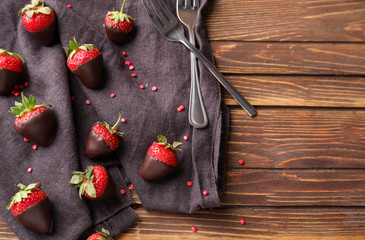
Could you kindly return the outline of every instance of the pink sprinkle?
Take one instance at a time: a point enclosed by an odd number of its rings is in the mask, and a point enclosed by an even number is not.
[[[130,66],[133,64],[129,61],[125,61],[125,65]]]
[[[188,181],[187,184],[190,188],[193,184],[191,181]]]
[[[239,162],[239,164],[243,165],[244,164],[244,160],[242,159],[241,159],[237,162]]]
[[[140,87],[140,89],[144,89],[146,87],[142,84],[138,87]]]
[[[71,4],[67,4],[67,8],[72,8],[72,5]]]
[[[196,227],[192,227],[192,232],[196,232],[197,230],[197,228]]]
[[[129,67],[130,70],[133,70],[134,68],[133,64],[132,66],[131,64]]]
[[[182,109],[180,110],[184,110],[186,108],[182,105],[181,105],[178,107]]]
[[[22,84],[18,86],[20,87],[18,88],[23,89],[24,87],[24,85]]]
[[[14,92],[16,93],[13,95],[18,96],[20,95],[19,92]]]
[[[210,193],[206,190],[204,190],[203,192],[203,196],[204,194],[205,196],[209,194]]]
[[[25,142],[29,142],[29,139],[25,138],[24,139]]]
[[[122,55],[125,57],[128,55],[124,52],[122,52]]]
[[[132,183],[130,186],[131,189],[134,189],[134,185]]]
[[[29,85],[28,81],[27,83],[26,81],[24,84],[25,87]]]
[[[136,73],[132,73],[131,76],[132,77],[136,77],[137,76]]]
[[[75,100],[75,96],[72,96],[71,99],[71,101],[74,101]]]
[[[32,168],[28,168],[27,171],[29,173],[33,172],[32,171]]]
[[[181,112],[182,110],[179,106],[177,109],[178,112]]]
[[[14,87],[15,89],[19,89],[19,85],[15,84]]]
[[[123,196],[126,192],[123,188],[120,192]]]
[[[183,140],[184,139],[186,141],[190,138],[188,136],[184,136]]]
[[[157,87],[155,86],[153,86],[152,89],[152,91],[157,91]]]
[[[115,93],[111,93],[110,96],[110,98],[114,98],[115,97]]]
[[[37,150],[38,146],[37,148],[37,145],[33,145],[32,149],[33,148],[35,150]]]
[[[90,100],[86,100],[86,104],[89,105],[91,104]]]
[[[126,118],[122,118],[121,121],[123,123],[125,123],[127,121]]]
[[[240,222],[243,226],[245,223],[246,223],[244,219],[241,219]]]
[[[103,24],[104,29],[105,28],[105,24]]]

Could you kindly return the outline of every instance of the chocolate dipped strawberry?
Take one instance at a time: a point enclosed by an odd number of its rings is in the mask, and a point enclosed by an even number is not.
[[[38,146],[46,147],[51,144],[56,134],[57,128],[57,121],[54,113],[49,104],[36,105],[36,99],[31,95],[27,99],[22,92],[21,94],[22,98],[22,103],[15,101],[15,107],[10,107],[10,112],[16,115],[14,126],[15,131],[20,135],[28,139],[33,143]]]
[[[105,19],[105,27],[106,33],[109,39],[113,42],[119,44],[124,42],[127,38],[133,29],[134,23],[134,19],[130,16],[124,13],[123,12],[124,5],[126,0],[124,0],[120,12],[116,11],[109,11],[106,16]]]
[[[23,59],[19,54],[7,52],[6,50],[2,49],[0,49],[0,95],[2,95],[9,94],[14,86],[20,78],[23,71],[23,65],[24,61]]]
[[[95,123],[90,132],[88,138],[86,145],[86,154],[89,158],[94,159],[113,156],[115,152],[119,146],[119,137],[124,138],[124,134],[116,130],[116,128],[119,123],[121,119],[121,115],[119,112],[119,117],[117,121],[114,126],[110,126],[107,122],[99,122]]]
[[[144,161],[140,170],[140,174],[143,179],[148,181],[152,181],[160,179],[168,175],[174,171],[178,164],[178,160],[176,152],[183,151],[177,147],[183,143],[179,142],[174,142],[172,145],[168,143],[166,137],[159,135],[157,138],[158,142],[154,142],[150,147],[147,152],[145,156]]]
[[[82,195],[90,199],[104,199],[112,197],[116,191],[115,186],[112,180],[108,175],[108,173],[104,167],[100,166],[88,166],[85,172],[74,171],[70,183],[77,185],[74,187],[79,188],[79,195],[82,200]]]
[[[14,195],[11,199],[9,203],[6,208],[8,211],[10,208],[14,218],[20,223],[40,233],[50,233],[52,230],[53,220],[52,222],[50,202],[45,192],[40,189],[41,187],[39,183],[33,183],[26,186],[20,183],[18,185],[19,189],[20,188],[19,192]]]
[[[67,65],[70,70],[77,76],[86,87],[92,89],[96,88],[100,86],[103,70],[103,57],[99,50],[92,44],[83,44],[80,47],[75,38],[74,41],[69,41],[69,45],[66,49],[66,53],[68,57],[67,61]]]
[[[86,239],[88,240],[113,240],[113,239],[110,235],[109,231],[105,230],[107,229],[102,228],[101,232],[97,231],[97,232],[91,235]]]
[[[40,43],[45,46],[50,46],[54,43],[56,32],[56,17],[54,11],[50,8],[44,6],[44,2],[37,0],[32,0],[31,3],[27,5],[19,11],[19,16],[22,15],[22,22],[27,31]]]

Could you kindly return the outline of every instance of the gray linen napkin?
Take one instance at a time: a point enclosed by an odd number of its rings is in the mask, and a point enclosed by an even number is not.
[[[84,239],[95,229],[107,228],[115,237],[137,220],[137,215],[130,206],[134,202],[126,184],[132,182],[145,208],[176,211],[190,213],[201,208],[216,207],[220,204],[219,197],[223,188],[225,160],[225,145],[228,129],[228,112],[221,100],[219,84],[201,64],[200,71],[202,92],[209,118],[209,126],[204,129],[195,129],[189,126],[187,112],[190,83],[190,59],[188,50],[179,44],[166,41],[154,28],[140,1],[126,1],[125,11],[135,19],[135,34],[129,42],[120,46],[113,44],[107,39],[103,25],[105,15],[108,10],[120,10],[122,1],[71,0],[67,1],[55,0],[46,0],[45,4],[56,11],[59,39],[52,47],[44,47],[34,40],[24,28],[17,13],[28,1],[3,0],[0,12],[0,37],[0,48],[20,54],[26,62],[22,81],[29,81],[29,86],[23,89],[26,96],[33,95],[37,100],[37,104],[47,103],[52,105],[58,119],[58,130],[56,140],[47,148],[32,149],[32,144],[24,142],[22,137],[16,134],[13,128],[14,116],[7,111],[21,97],[9,96],[0,96],[0,159],[1,163],[0,184],[0,214],[20,239]],[[17,190],[16,185],[20,182],[27,184],[37,181],[41,182],[51,201],[54,226],[52,234],[41,235],[17,223],[13,218],[10,211],[5,210],[6,204]],[[94,43],[102,53],[104,58],[104,84],[101,89],[93,90],[88,89],[67,69],[66,56],[63,49],[74,36],[80,44],[87,43]],[[148,148],[159,134],[165,135],[169,141],[181,141],[183,151],[178,153],[180,163],[174,174],[164,181],[148,183],[140,178],[139,171]],[[90,165],[101,165],[107,168],[116,185],[118,193],[122,188],[126,190],[127,194],[117,194],[113,199],[92,201],[79,199],[77,191],[69,182],[73,170],[83,170]],[[125,133],[126,137],[114,159],[92,160],[88,159],[85,153],[85,143],[93,123],[103,120],[111,124],[117,120],[120,111],[127,123],[121,123],[117,128]],[[197,41],[205,55],[212,59],[206,32],[203,25],[203,18],[207,2],[202,0],[199,13],[197,29]],[[136,68],[132,71],[123,63],[130,60]],[[169,1],[171,9],[175,12],[175,1]],[[185,110],[178,113],[177,108],[184,104]],[[192,181],[193,185],[189,188],[186,181]],[[29,167],[34,168],[32,173],[26,172]],[[183,136],[189,136],[188,142],[183,140]],[[151,91],[152,86],[156,86],[158,91]],[[210,193],[206,196],[201,193],[205,190]],[[127,57],[122,57],[122,51],[127,53]],[[142,84],[146,85],[145,89],[138,88]],[[111,93],[116,93],[114,98],[109,97]],[[73,8],[67,8],[66,4],[71,4]],[[87,105],[85,100],[90,100],[91,104]],[[76,97],[74,101],[70,100],[72,96]],[[131,77],[133,71],[137,76]]]

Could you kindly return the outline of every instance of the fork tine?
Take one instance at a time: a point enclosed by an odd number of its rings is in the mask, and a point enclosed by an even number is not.
[[[157,6],[155,4],[153,0],[150,0],[152,6],[157,15],[161,21],[162,24],[166,26],[166,23],[171,21],[168,20],[168,18],[167,20],[163,13],[161,13]]]
[[[177,2],[177,6],[183,6],[182,1],[183,0],[178,0]]]
[[[149,8],[147,6],[144,0],[142,0],[142,3],[145,9],[152,21],[156,28],[162,33],[162,31],[164,27],[155,17],[151,12]]]
[[[198,8],[199,8],[199,1],[201,0],[193,0],[193,9]]]
[[[170,22],[176,22],[178,21],[176,16],[172,14],[172,13],[169,9],[168,7],[163,1],[159,0],[157,1],[159,2],[161,6],[164,11],[164,12],[167,16],[168,17],[170,18]]]
[[[191,8],[191,0],[185,0],[185,8]]]

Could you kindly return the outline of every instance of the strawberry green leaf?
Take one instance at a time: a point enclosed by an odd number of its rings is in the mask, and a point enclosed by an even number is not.
[[[83,182],[83,176],[79,175],[73,175],[69,183],[74,184],[78,184]]]
[[[79,196],[81,200],[82,198],[83,193],[84,195],[85,189],[85,184],[81,184],[79,191]]]
[[[51,9],[48,7],[41,7],[43,8],[39,8],[38,11],[39,12],[44,14],[48,14],[47,15],[51,13]]]
[[[10,110],[11,113],[17,116],[22,116],[20,115],[24,112],[23,111],[21,108],[15,107],[11,107]]]
[[[92,182],[88,182],[86,185],[86,189],[85,190],[88,195],[93,198],[97,197],[96,196],[96,190],[93,183]]]
[[[34,14],[34,10],[30,10],[26,12],[27,17],[30,19],[32,18]]]
[[[165,136],[161,135],[160,134],[157,138],[158,142],[161,143],[167,144],[167,140]]]

